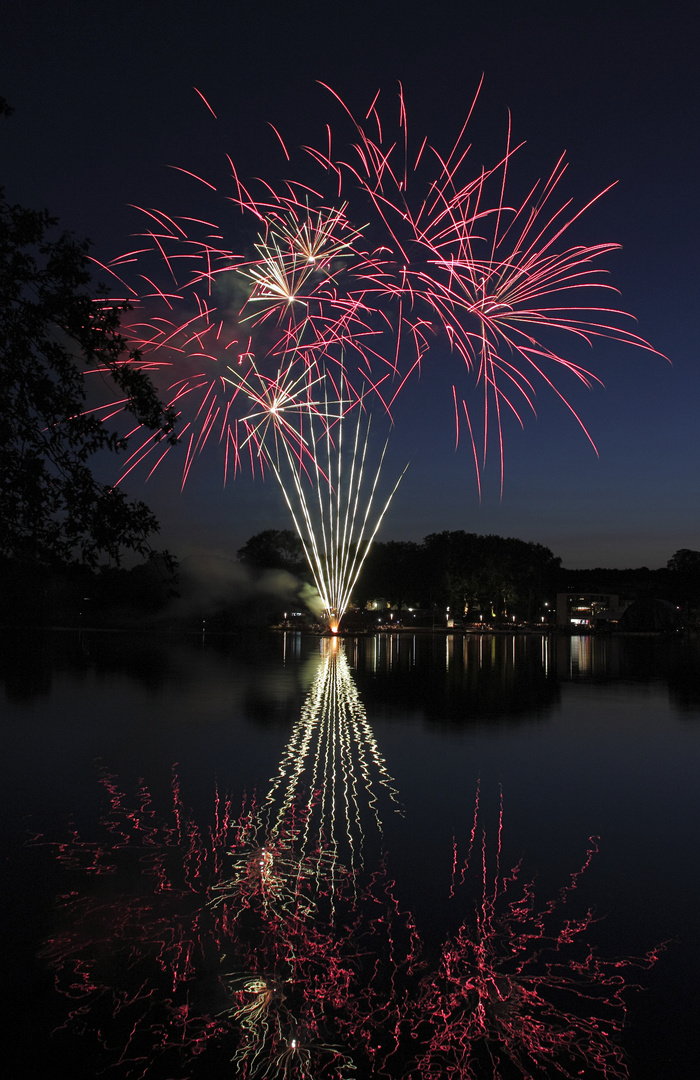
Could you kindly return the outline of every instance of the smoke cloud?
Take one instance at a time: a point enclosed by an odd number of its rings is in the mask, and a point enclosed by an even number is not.
[[[324,608],[316,588],[285,570],[255,570],[239,562],[227,553],[209,549],[200,549],[185,557],[180,564],[178,590],[180,595],[173,603],[169,613],[174,618],[211,617],[220,613],[238,610],[254,622],[266,623],[279,610],[307,610],[316,617],[320,617]]]

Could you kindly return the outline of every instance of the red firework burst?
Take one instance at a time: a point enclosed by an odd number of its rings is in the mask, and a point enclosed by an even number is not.
[[[302,148],[320,172],[314,185],[292,178],[276,185],[261,181],[245,185],[230,160],[233,188],[229,198],[242,216],[242,232],[258,234],[248,248],[225,237],[214,223],[148,210],[140,246],[106,268],[123,282],[139,315],[127,330],[151,371],[167,381],[166,400],[180,411],[185,452],[183,483],[197,454],[212,437],[224,447],[224,476],[240,467],[244,445],[253,470],[260,467],[265,455],[250,452],[261,432],[259,387],[250,394],[250,375],[266,382],[271,402],[294,386],[297,405],[321,375],[336,366],[358,397],[373,393],[387,412],[409,378],[429,363],[442,365],[450,351],[462,360],[462,371],[451,380],[457,437],[466,422],[478,476],[493,432],[503,469],[503,414],[508,410],[522,423],[523,411],[534,410],[538,384],[553,391],[588,431],[558,383],[565,374],[589,386],[598,377],[567,354],[566,341],[591,344],[601,336],[654,352],[651,346],[628,328],[630,316],[606,301],[605,258],[620,245],[614,243],[580,244],[570,239],[582,216],[605,192],[577,207],[562,194],[566,166],[561,158],[548,177],[512,206],[506,198],[515,151],[509,127],[502,157],[492,167],[473,170],[466,135],[478,92],[455,142],[445,155],[423,138],[415,151],[410,144],[403,92],[399,92],[398,133],[380,120],[377,95],[361,120],[331,91],[353,128],[347,151],[337,152],[329,126],[326,146]],[[124,474],[147,458],[154,469],[166,451],[148,437],[133,451]],[[298,450],[302,438],[289,422],[275,433],[288,435]],[[228,368],[243,369],[243,379],[228,381]],[[291,170],[292,157],[278,134]]]

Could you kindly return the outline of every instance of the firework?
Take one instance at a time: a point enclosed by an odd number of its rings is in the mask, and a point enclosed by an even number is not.
[[[314,382],[319,364],[340,363],[348,380],[347,353],[364,355],[363,340],[378,334],[367,322],[361,299],[341,290],[337,282],[361,233],[350,228],[342,208],[313,210],[289,205],[263,216],[256,207],[251,210],[260,228],[255,258],[246,260],[215,244],[213,235],[198,236],[185,232],[179,223],[154,212],[147,212],[153,226],[143,238],[146,246],[114,261],[107,269],[125,286],[124,269],[135,261],[148,288],[128,298],[142,314],[126,328],[148,371],[165,384],[164,396],[181,415],[180,436],[186,447],[182,482],[187,481],[194,459],[213,437],[224,451],[224,478],[242,466],[242,448],[250,444],[250,430],[240,419],[246,408],[245,396],[237,401],[238,390],[253,374],[266,379],[271,394],[283,392],[289,382],[300,388],[307,376]],[[150,476],[166,455],[154,439],[145,436],[128,458],[121,480],[144,461],[150,464]],[[254,472],[265,460],[249,446],[248,461]],[[105,418],[117,412],[124,402],[110,402],[103,407]],[[167,290],[153,284],[159,275],[171,278]],[[228,377],[230,368],[239,369],[240,383]],[[213,228],[209,223],[197,222],[200,228]],[[153,258],[160,267],[147,269]],[[137,436],[136,428],[126,438]]]
[[[516,150],[509,128],[502,155],[491,167],[473,170],[466,136],[476,98],[453,146],[445,154],[424,139],[412,147],[402,90],[398,101],[398,133],[380,119],[377,94],[361,120],[333,95],[352,131],[346,149],[337,150],[329,127],[326,146],[302,148],[304,163],[296,179],[290,153],[280,138],[292,175],[282,183],[244,183],[229,158],[233,185],[229,198],[241,216],[241,234],[256,236],[248,245],[237,244],[210,221],[143,210],[147,224],[136,248],[106,267],[121,282],[137,313],[127,331],[149,371],[166,382],[165,399],[181,416],[180,436],[185,445],[182,484],[205,445],[217,441],[223,451],[224,481],[247,463],[254,473],[270,470],[278,480],[302,542],[331,630],[336,632],[369,547],[392,497],[371,521],[381,466],[366,474],[372,413],[387,416],[408,379],[445,365],[451,353],[461,361],[450,386],[457,441],[465,427],[479,483],[489,444],[495,438],[503,486],[503,415],[535,411],[538,384],[554,392],[589,433],[559,384],[562,374],[589,386],[598,377],[567,354],[562,344],[591,343],[602,336],[654,352],[651,346],[628,328],[629,316],[606,300],[613,287],[605,281],[605,258],[619,246],[614,243],[581,244],[572,239],[582,216],[605,192],[577,207],[563,193],[566,166],[561,158],[547,178],[511,205],[506,195]],[[146,461],[152,474],[168,452],[153,436],[144,436],[128,458],[122,477]],[[122,402],[105,404],[104,415],[112,415]],[[313,184],[305,182],[309,166],[315,170]],[[354,434],[346,431],[354,410]]]
[[[482,391],[483,439],[487,439],[491,411],[498,423],[504,405],[520,416],[521,402],[533,408],[537,378],[553,389],[558,370],[587,382],[595,377],[553,345],[556,334],[589,342],[601,334],[647,349],[652,347],[625,327],[629,315],[605,303],[604,260],[619,244],[570,244],[567,239],[580,218],[605,192],[576,208],[561,192],[566,169],[563,159],[514,206],[506,201],[509,172],[515,152],[509,129],[502,156],[492,167],[473,170],[466,136],[476,97],[454,146],[443,154],[425,138],[412,151],[402,91],[399,96],[398,134],[380,120],[377,95],[361,121],[334,95],[353,128],[348,152],[336,152],[329,128],[328,146],[303,148],[320,170],[315,188],[292,177],[276,187],[260,181],[258,195],[243,184],[232,162],[233,202],[258,234],[250,252],[233,252],[214,223],[145,210],[149,227],[140,238],[143,244],[108,267],[124,284],[126,268],[136,268],[141,283],[127,287],[132,300],[150,314],[131,328],[148,361],[180,368],[199,358],[201,369],[172,381],[174,403],[217,382],[216,366],[230,349],[238,358],[254,355],[260,368],[270,360],[310,365],[337,360],[354,382],[390,372],[396,379],[388,398],[395,397],[407,376],[422,365],[440,336],[460,356]],[[226,405],[200,394],[196,411],[198,436],[191,445],[200,447],[215,427],[221,433],[228,422]],[[472,427],[471,396],[454,385],[463,412]]]
[[[352,399],[352,389],[343,375],[339,388],[327,372],[306,380],[301,398],[296,392],[296,384],[286,385],[279,375],[271,381],[254,369],[256,388],[250,374],[240,378],[233,370],[231,381],[246,392],[253,409],[243,421],[250,440],[268,464],[278,482],[297,531],[323,607],[323,617],[333,634],[337,633],[365,559],[404,473],[373,515],[386,444],[373,468],[369,464],[371,417],[365,415],[363,398]],[[313,388],[321,383],[318,399],[313,397]],[[345,431],[349,422],[351,430],[349,439]]]

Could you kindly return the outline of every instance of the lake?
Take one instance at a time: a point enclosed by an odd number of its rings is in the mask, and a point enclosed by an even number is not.
[[[169,1078],[283,1078],[629,1076],[634,1080],[694,1077],[699,996],[700,802],[700,646],[694,637],[403,634],[334,639],[291,633],[223,636],[7,631],[2,632],[3,739],[2,772],[4,1015],[13,1078],[52,1075]]]

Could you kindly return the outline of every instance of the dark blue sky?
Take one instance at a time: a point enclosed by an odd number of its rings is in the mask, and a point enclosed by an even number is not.
[[[403,82],[412,134],[447,148],[461,126],[482,73],[486,79],[472,125],[473,163],[492,162],[502,150],[510,109],[516,141],[527,140],[511,169],[515,186],[549,172],[564,149],[570,162],[567,192],[586,200],[614,180],[616,186],[587,216],[579,234],[585,242],[616,241],[624,245],[607,262],[624,308],[637,317],[637,331],[673,362],[605,341],[574,356],[602,378],[606,386],[589,391],[562,383],[599,447],[597,456],[566,410],[542,388],[537,397],[537,416],[507,432],[505,487],[501,498],[497,468],[487,468],[480,503],[466,446],[455,454],[448,381],[428,371],[399,405],[387,474],[411,463],[381,531],[383,539],[420,539],[428,532],[451,529],[510,535],[547,544],[569,567],[661,565],[680,547],[700,548],[700,370],[697,341],[700,288],[698,208],[700,77],[695,50],[695,4],[609,0],[584,2],[434,0],[421,6],[391,0],[347,3],[212,2],[35,3],[5,6],[0,44],[0,92],[16,107],[0,138],[1,181],[10,200],[52,210],[66,227],[91,239],[95,256],[107,260],[126,248],[138,222],[130,203],[186,214],[194,210],[193,184],[166,166],[177,165],[225,180],[224,152],[230,152],[242,175],[279,176],[282,164],[270,121],[292,146],[319,141],[326,121],[334,124],[339,114],[315,80],[327,81],[359,112],[380,88],[391,113],[398,80]],[[217,462],[205,460],[182,496],[174,473],[145,487],[145,498],[162,519],[161,543],[183,556],[193,546],[234,551],[255,531],[287,525],[286,511],[274,485],[236,481],[223,492]],[[192,87],[202,89],[219,113],[218,123],[210,117]],[[144,494],[139,480],[129,490]]]

